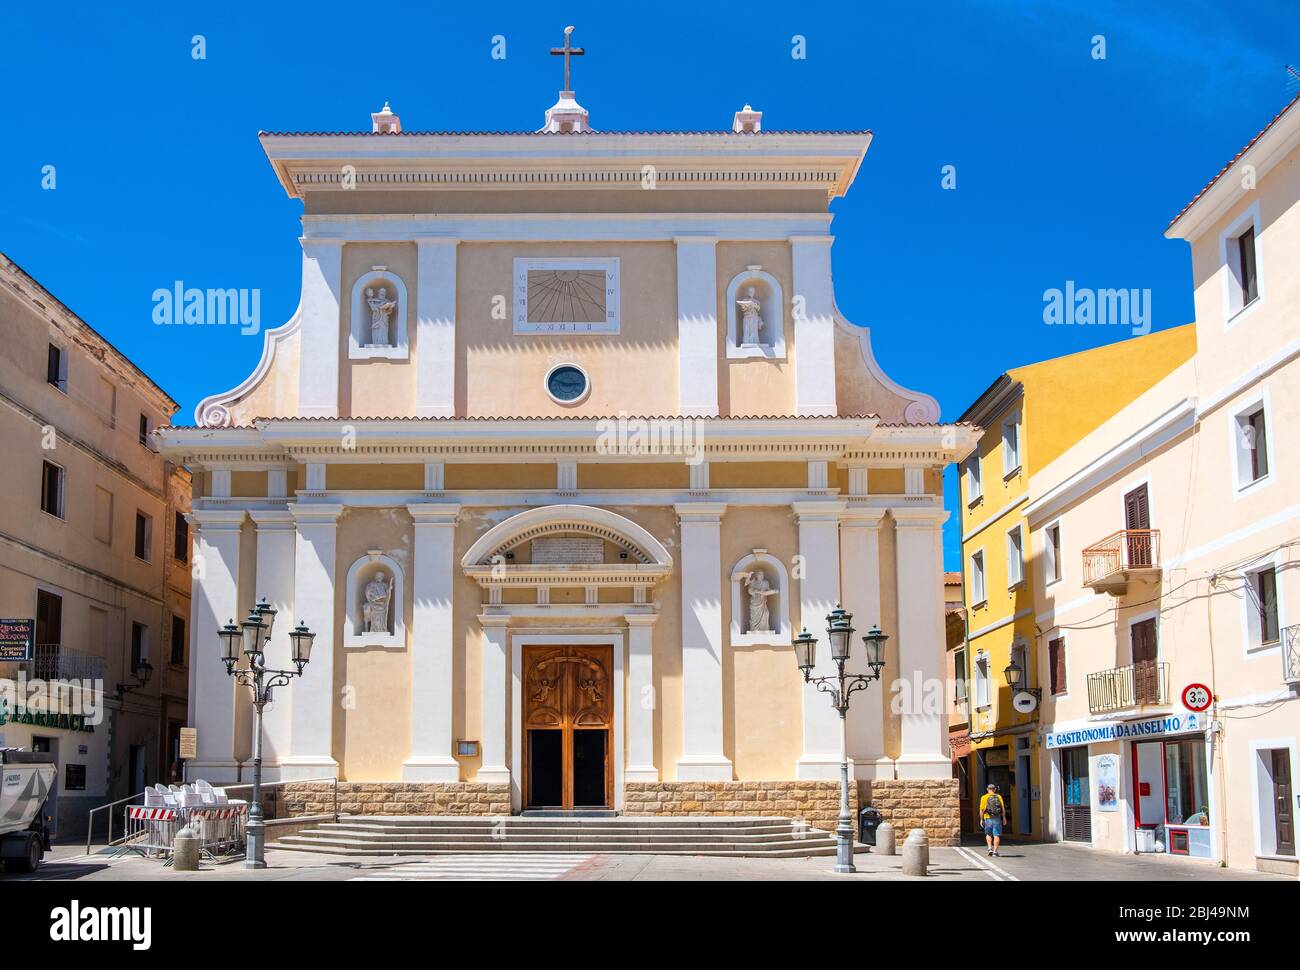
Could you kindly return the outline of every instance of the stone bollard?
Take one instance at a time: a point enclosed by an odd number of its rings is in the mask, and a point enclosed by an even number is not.
[[[896,852],[896,839],[894,827],[886,820],[877,827],[876,834],[875,854],[883,856],[894,856]]]
[[[194,871],[199,869],[200,841],[199,834],[187,825],[178,830],[173,842],[173,861],[172,868],[176,871]]]
[[[902,856],[903,863],[902,870],[905,875],[916,876],[926,876],[928,872],[929,857],[928,846],[928,839],[923,829],[913,829],[908,835],[903,845]]]

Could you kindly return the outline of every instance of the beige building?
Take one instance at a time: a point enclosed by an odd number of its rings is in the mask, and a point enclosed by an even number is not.
[[[849,189],[870,141],[870,133],[766,133],[759,111],[738,111],[730,130],[655,134],[594,132],[571,92],[564,92],[537,134],[404,133],[396,114],[376,112],[370,133],[261,135],[274,175],[303,208],[301,306],[288,323],[268,333],[261,362],[243,385],[203,400],[193,425],[161,429],[162,452],[193,470],[200,579],[192,619],[198,756],[188,774],[216,781],[248,774],[249,702],[220,664],[216,628],[266,596],[282,617],[305,621],[318,635],[306,674],[278,694],[265,722],[268,778],[346,780],[344,810],[489,813],[581,809],[646,813],[800,815],[827,826],[837,813],[839,724],[827,697],[801,682],[790,640],[803,625],[822,639],[817,673],[830,670],[824,617],[839,602],[854,614],[859,636],[877,622],[890,636],[884,680],[856,698],[847,729],[856,795],[947,842],[957,830],[945,707],[921,696],[945,674],[941,471],[970,450],[975,429],[941,424],[934,399],[890,382],[873,359],[868,333],[837,312],[831,278],[830,203]],[[270,662],[287,666],[286,622],[277,624]]]
[[[1295,814],[1300,726],[1300,582],[1300,459],[1291,430],[1300,415],[1300,110],[1295,100],[1174,219],[1165,235],[1190,243],[1195,290],[1196,354],[1034,475],[1024,515],[1030,525],[1045,747],[1049,835],[1115,851],[1164,853],[1296,874]]]
[[[179,776],[178,734],[187,717],[190,567],[188,514],[190,474],[154,451],[150,436],[179,406],[113,346],[16,265],[0,253],[0,435],[6,458],[0,467],[0,613],[8,634],[0,659],[0,745],[51,751],[58,761],[56,834],[73,838],[83,832],[89,808]]]

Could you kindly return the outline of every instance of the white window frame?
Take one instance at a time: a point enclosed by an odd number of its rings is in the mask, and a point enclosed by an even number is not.
[[[1132,628],[1135,624],[1151,619],[1155,620],[1155,630],[1157,651],[1155,659],[1156,664],[1166,662],[1163,653],[1163,639],[1161,635],[1161,619],[1159,610],[1151,610],[1126,618],[1126,634],[1125,643],[1128,659],[1128,665],[1135,663],[1133,655]]]
[[[983,500],[982,473],[978,451],[967,459],[966,464],[967,506],[972,507]]]
[[[1255,739],[1248,743],[1255,769],[1252,780],[1252,796],[1254,811],[1254,833],[1255,853],[1257,857],[1290,860],[1298,857],[1278,855],[1275,840],[1276,826],[1273,812],[1275,808],[1271,775],[1264,765],[1263,751],[1284,750],[1288,751],[1293,790],[1295,785],[1295,779],[1300,773],[1300,757],[1297,752],[1297,740],[1295,736],[1286,737]]]
[[[1003,466],[1003,478],[1009,478],[1021,469],[1023,464],[1023,446],[1021,424],[1021,415],[1018,410],[1001,423],[1001,446]],[[1008,428],[1013,428],[1015,445],[1014,452],[1008,449]]]
[[[66,467],[45,457],[42,457],[41,494],[41,513],[66,522],[65,510],[66,506],[66,494],[67,480]],[[44,508],[44,471],[47,464],[58,470],[58,481],[57,512],[51,513]]]
[[[1232,465],[1234,478],[1232,492],[1235,500],[1264,488],[1274,480],[1276,471],[1274,442],[1276,438],[1268,389],[1262,387],[1259,392],[1246,399],[1245,403],[1233,409],[1228,421],[1229,445],[1233,458]],[[1262,409],[1265,426],[1265,443],[1264,452],[1269,470],[1258,479],[1248,480],[1250,453],[1243,446],[1244,419]]]
[[[1043,541],[1044,583],[1045,588],[1060,582],[1063,576],[1063,572],[1061,560],[1062,556],[1061,533],[1061,520],[1057,519],[1048,523],[1042,530]],[[1055,541],[1052,540],[1055,532]]]
[[[977,650],[972,660],[972,672],[974,684],[971,694],[971,701],[975,710],[980,711],[991,710],[994,693],[991,684],[991,674],[989,656],[987,652],[981,648]],[[983,671],[981,675],[981,664]]]
[[[971,572],[971,587],[972,599],[970,604],[972,608],[987,603],[987,563],[984,546],[970,552],[969,561]],[[976,567],[976,559],[980,564],[977,571]]]
[[[1222,231],[1219,237],[1220,261],[1223,278],[1223,303],[1225,330],[1231,328],[1254,311],[1264,302],[1265,294],[1261,239],[1261,223],[1259,202],[1255,202]],[[1240,279],[1241,271],[1237,240],[1249,227],[1254,229],[1254,238],[1256,278],[1256,298],[1248,304],[1243,303]]]
[[[1019,661],[1022,671],[1021,687],[1027,687],[1032,686],[1029,665],[1030,648],[1027,639],[1020,635],[1014,635],[1008,650],[1009,661]]]
[[[1007,589],[1013,589],[1021,585],[1025,580],[1024,530],[1022,525],[1016,525],[1006,531]],[[1013,534],[1015,538],[1013,543]]]
[[[1282,551],[1277,550],[1272,553],[1253,562],[1242,568],[1239,574],[1243,587],[1241,591],[1242,631],[1243,656],[1248,659],[1279,655],[1285,634],[1286,620],[1283,592]],[[1274,569],[1279,638],[1277,642],[1269,644],[1262,643],[1262,631],[1259,620],[1255,584],[1256,575],[1270,568]]]

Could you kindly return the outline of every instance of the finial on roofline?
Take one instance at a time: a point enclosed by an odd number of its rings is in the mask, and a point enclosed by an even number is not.
[[[392,112],[389,103],[386,99],[380,111],[371,114],[373,133],[401,133],[401,124],[399,116]]]

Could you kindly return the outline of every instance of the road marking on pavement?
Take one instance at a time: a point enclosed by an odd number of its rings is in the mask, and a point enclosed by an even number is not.
[[[985,872],[989,877],[997,881],[1019,881],[1018,878],[988,859],[980,856],[977,851],[964,847],[956,847],[958,853],[978,868]]]
[[[593,857],[586,855],[542,853],[508,853],[493,852],[487,853],[443,856],[406,864],[399,864],[378,874],[355,877],[348,881],[525,881],[554,880],[589,862]]]

